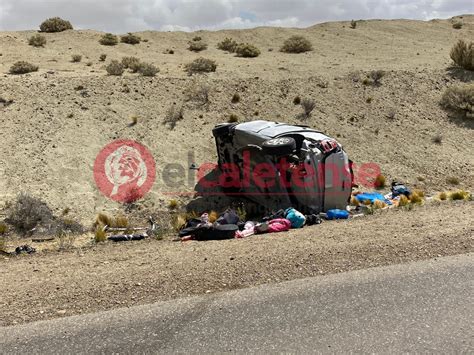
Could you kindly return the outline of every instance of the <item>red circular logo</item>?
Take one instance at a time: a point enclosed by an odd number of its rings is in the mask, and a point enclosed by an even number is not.
[[[129,203],[136,201],[144,196],[152,187],[155,181],[156,173],[155,162],[152,155],[146,147],[135,141],[131,140],[115,140],[107,145],[100,151],[95,160],[94,167],[94,178],[97,186],[104,195],[118,202]]]

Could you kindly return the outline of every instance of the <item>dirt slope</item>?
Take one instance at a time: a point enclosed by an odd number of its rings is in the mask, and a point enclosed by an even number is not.
[[[118,204],[107,201],[95,188],[92,172],[95,157],[102,147],[115,138],[131,138],[141,142],[151,149],[157,162],[159,176],[153,189],[142,204],[149,208],[161,208],[170,197],[164,193],[171,191],[192,191],[193,186],[184,182],[176,187],[165,187],[160,175],[166,163],[178,163],[188,167],[188,152],[192,152],[196,163],[214,162],[216,157],[211,131],[214,124],[227,120],[231,113],[237,114],[241,120],[264,119],[301,123],[296,117],[302,110],[292,103],[296,95],[316,99],[317,106],[313,115],[306,123],[338,138],[356,163],[377,162],[388,179],[395,178],[431,191],[438,191],[446,187],[447,176],[459,177],[462,187],[472,190],[474,154],[472,123],[450,117],[438,104],[444,89],[460,81],[459,72],[450,69],[449,50],[457,38],[474,38],[474,21],[472,16],[464,16],[464,28],[454,30],[450,20],[418,21],[365,21],[358,24],[357,29],[349,29],[349,23],[326,23],[305,29],[258,28],[253,30],[205,32],[198,33],[209,45],[209,49],[198,54],[188,51],[186,43],[197,34],[149,32],[139,33],[147,41],[135,46],[120,44],[114,47],[101,46],[97,41],[102,34],[94,31],[70,31],[46,35],[48,42],[45,48],[33,48],[26,43],[33,32],[0,32],[0,96],[15,102],[0,109],[0,204],[22,190],[41,196],[58,211],[68,206],[77,218],[89,223],[98,210],[120,208]],[[161,72],[153,79],[127,73],[122,77],[108,77],[98,56],[107,53],[107,61],[132,55],[160,66]],[[166,111],[173,105],[183,105],[186,89],[197,83],[211,86],[210,103],[206,108],[185,102],[184,119],[171,131],[162,124]],[[255,44],[262,50],[261,56],[253,59],[238,58],[216,49],[216,44],[226,37]],[[303,34],[314,44],[314,51],[299,55],[280,53],[278,49],[284,40],[292,34]],[[183,65],[200,56],[214,59],[218,64],[217,73],[189,78],[183,71]],[[16,60],[27,60],[40,66],[39,72],[20,76],[7,75],[8,69]],[[357,78],[376,68],[388,71],[380,87],[365,87]],[[71,63],[71,54],[82,54],[82,63]],[[432,144],[432,137],[442,134],[443,145]],[[237,91],[241,97],[240,103],[231,104],[231,97]],[[132,114],[138,116],[138,125],[128,128]],[[166,49],[174,49],[175,55],[164,54]],[[473,80],[469,75],[462,80]]]

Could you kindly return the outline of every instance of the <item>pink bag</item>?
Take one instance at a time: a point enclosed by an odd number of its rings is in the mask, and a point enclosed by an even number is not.
[[[288,231],[291,227],[291,223],[289,220],[285,219],[275,219],[268,222],[268,232],[271,233],[275,233],[279,232]]]

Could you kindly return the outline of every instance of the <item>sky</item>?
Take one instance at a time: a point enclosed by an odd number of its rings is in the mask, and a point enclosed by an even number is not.
[[[180,30],[185,31],[248,28],[261,26],[307,27],[319,22],[358,19],[385,19],[402,18],[428,20],[434,18],[447,18],[457,15],[474,13],[474,0],[307,0],[77,0],[73,1],[63,0],[0,0],[0,30],[15,30],[36,29],[43,20],[50,17],[58,16],[71,21],[75,29],[92,29],[118,33],[148,30],[175,31]]]

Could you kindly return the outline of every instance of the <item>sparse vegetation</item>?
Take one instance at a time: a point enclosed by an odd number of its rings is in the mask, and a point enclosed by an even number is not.
[[[154,65],[150,63],[141,63],[138,70],[141,75],[147,77],[153,77],[159,72],[159,68],[158,68]]]
[[[100,38],[99,43],[102,45],[109,46],[113,46],[117,44],[118,44],[118,37],[115,35],[111,33],[106,33]]]
[[[178,201],[176,199],[173,199],[169,200],[168,204],[168,208],[171,210],[173,210],[177,208],[178,206]]]
[[[459,20],[455,20],[452,24],[452,27],[455,29],[462,29],[463,25],[463,21]]]
[[[99,58],[99,61],[103,61],[102,62],[106,60],[107,56],[106,54],[101,54]]]
[[[261,51],[255,46],[251,44],[245,43],[241,43],[236,47],[235,52],[236,53],[238,57],[252,58],[257,57],[260,55]]]
[[[463,112],[468,116],[474,117],[474,83],[467,84],[462,84],[450,87],[444,92],[441,102],[441,105],[447,109],[459,112]]]
[[[296,96],[293,101],[293,104],[296,105],[300,105],[301,103],[301,98],[298,96]]]
[[[71,61],[74,63],[76,63],[81,62],[82,58],[82,55],[77,54],[73,54],[71,57]]]
[[[135,73],[139,71],[140,67],[141,64],[139,59],[135,57],[123,57],[121,63],[124,69],[130,69],[131,72]]]
[[[6,223],[2,222],[0,222],[0,235],[3,235],[7,233],[8,231],[8,225]]]
[[[423,199],[423,194],[418,191],[413,191],[411,195],[409,197],[410,202],[413,204],[422,204],[424,200]]]
[[[217,65],[215,61],[201,57],[197,59],[192,62],[185,65],[185,71],[190,75],[197,73],[206,73],[215,72],[217,67]]]
[[[140,37],[131,33],[129,33],[126,35],[121,36],[121,42],[124,43],[128,44],[135,45],[140,43],[141,39]]]
[[[470,193],[463,190],[460,189],[460,190],[453,191],[449,194],[449,198],[454,201],[455,200],[468,200],[470,197]]]
[[[309,40],[302,36],[295,35],[287,39],[284,43],[280,50],[281,52],[290,53],[304,53],[302,52],[312,51],[313,48],[311,43]]]
[[[203,84],[199,85],[200,84],[194,84],[187,89],[185,93],[186,99],[187,102],[192,101],[197,103],[201,105],[207,105],[209,102],[209,97],[210,87],[207,85]]]
[[[235,104],[240,102],[240,95],[238,93],[234,93],[234,94],[231,100],[232,103]]]
[[[438,194],[438,196],[439,200],[443,201],[447,200],[448,196],[449,195],[445,192],[442,192]]]
[[[62,18],[57,17],[53,17],[46,20],[40,25],[40,30],[43,32],[61,32],[67,30],[71,30],[74,28],[73,27],[69,21],[61,19]]]
[[[474,71],[474,42],[466,43],[464,40],[460,39],[453,47],[451,50],[450,55],[451,58],[457,66],[467,70]]]
[[[410,202],[408,198],[404,195],[401,195],[398,203],[398,206],[401,207],[407,206]]]
[[[97,243],[101,243],[106,241],[107,237],[106,238],[106,233],[103,225],[98,225],[95,230],[94,237],[94,241]]]
[[[194,37],[193,37],[192,41],[198,42],[196,41],[202,41],[202,37],[200,36],[196,36]]]
[[[199,52],[207,49],[208,45],[205,43],[201,41],[190,41],[189,44],[188,50],[196,52]]]
[[[381,70],[373,70],[375,71],[371,71],[369,75],[372,80],[372,82],[376,85],[380,85],[380,81],[385,75],[386,74],[385,71]]]
[[[124,67],[123,66],[120,62],[116,60],[112,60],[106,67],[106,70],[109,75],[120,76],[122,75],[124,71]]]
[[[446,181],[450,184],[453,185],[458,185],[460,184],[460,180],[458,178],[454,177],[448,177]]]
[[[20,233],[25,233],[33,229],[39,224],[46,224],[51,223],[54,219],[53,213],[47,204],[40,199],[29,195],[25,193],[20,193],[7,212],[7,216],[6,221]]]
[[[238,45],[238,43],[234,40],[230,38],[225,38],[223,41],[218,43],[217,47],[218,49],[232,53],[234,53]]]
[[[180,121],[184,119],[184,110],[182,106],[178,106],[174,105],[167,111],[165,118],[163,122],[164,125],[168,125],[168,126],[171,130],[174,129],[178,121]]]
[[[432,142],[436,144],[442,144],[442,135],[438,134],[436,135],[432,138]]]
[[[357,21],[353,20],[352,19],[350,26],[351,29],[356,29],[357,25]]]
[[[47,42],[46,37],[40,34],[35,34],[28,39],[28,44],[35,47],[44,47]]]
[[[11,74],[24,74],[38,71],[38,66],[35,65],[24,61],[18,61],[11,66],[9,72]]]
[[[138,122],[138,117],[136,115],[132,115],[134,116],[131,116],[131,124],[130,122],[129,126],[135,126]]]

